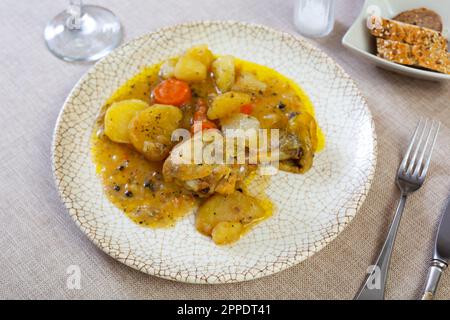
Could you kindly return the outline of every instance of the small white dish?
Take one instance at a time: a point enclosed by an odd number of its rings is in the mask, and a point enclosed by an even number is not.
[[[450,80],[450,75],[411,67],[398,64],[379,57],[375,54],[376,51],[374,38],[367,29],[366,24],[367,17],[372,14],[377,14],[386,18],[390,18],[403,11],[423,7],[430,9],[438,13],[442,17],[444,29],[443,34],[448,36],[448,29],[450,25],[450,1],[432,0],[366,0],[362,10],[358,17],[346,33],[342,40],[343,45],[371,61],[381,67],[398,73],[416,78],[437,81]]]

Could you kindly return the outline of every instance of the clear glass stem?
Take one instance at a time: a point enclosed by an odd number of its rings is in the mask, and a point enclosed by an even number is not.
[[[82,21],[81,21],[83,5],[82,0],[70,0],[70,3],[67,12],[69,14],[69,18],[67,19],[66,26],[71,30],[79,30],[81,29]]]

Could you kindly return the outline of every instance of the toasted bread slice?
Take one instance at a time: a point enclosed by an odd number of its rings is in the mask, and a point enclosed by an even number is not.
[[[382,58],[398,63],[406,65],[415,65],[416,61],[413,56],[412,51],[409,44],[402,43],[397,41],[385,40],[381,38],[376,38],[377,48],[377,55]]]
[[[372,34],[376,37],[388,40],[402,42],[412,45],[423,45],[437,49],[441,49],[447,52],[447,41],[441,34],[441,33],[434,30],[417,26],[383,18],[378,16],[370,16],[367,21],[367,26]]]
[[[416,25],[420,27],[428,28],[440,32],[443,30],[443,25],[441,16],[434,11],[426,8],[418,8],[402,12],[395,16],[392,20],[394,20],[409,24]]]
[[[383,58],[400,64],[414,66],[436,71],[443,73],[450,74],[450,55],[447,51],[440,49],[436,50],[424,45],[411,45],[397,41],[387,40],[381,38],[377,38],[377,48],[378,56]]]

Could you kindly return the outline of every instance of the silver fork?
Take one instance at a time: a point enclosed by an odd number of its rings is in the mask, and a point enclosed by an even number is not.
[[[438,133],[440,125],[439,121],[422,120],[421,118],[415,130],[411,141],[397,172],[396,183],[401,192],[400,200],[386,239],[382,249],[375,264],[368,269],[369,274],[365,282],[359,292],[355,297],[356,300],[383,300],[385,295],[385,289],[390,259],[397,232],[406,201],[407,195],[419,189],[422,185],[429,167],[432,153]]]

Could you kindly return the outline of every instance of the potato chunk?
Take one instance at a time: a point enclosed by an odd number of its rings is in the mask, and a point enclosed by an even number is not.
[[[217,194],[208,199],[200,208],[196,220],[196,227],[198,231],[205,235],[212,236],[214,241],[219,244],[226,244],[238,240],[245,226],[262,219],[265,215],[265,211],[258,203],[255,199],[238,191],[228,195],[221,195]]]
[[[214,242],[219,245],[228,244],[235,242],[239,239],[243,231],[243,227],[241,223],[237,222],[219,222],[214,228],[212,232],[211,236]]]
[[[233,85],[235,81],[235,68],[234,57],[228,55],[226,56],[222,56],[216,59],[212,64],[212,69],[215,79],[216,84],[220,91],[223,92],[229,91]]]
[[[232,88],[233,90],[245,92],[259,92],[263,93],[267,88],[267,84],[261,81],[252,73],[246,72],[242,72],[239,76],[236,82]]]
[[[178,128],[182,118],[182,111],[176,107],[168,105],[155,104],[138,114],[131,120],[129,129],[130,131],[130,138],[134,147],[146,157],[149,161],[160,161],[164,159],[169,155],[170,151],[174,144],[171,140],[171,136],[173,131]]]
[[[213,120],[223,118],[228,116],[235,112],[239,112],[241,106],[247,104],[251,102],[251,96],[247,94],[243,93],[231,91],[218,96],[213,100],[212,105],[208,110],[207,115],[209,119]]]
[[[222,131],[226,134],[226,129],[240,129],[244,130],[253,129],[257,130],[260,129],[260,124],[258,120],[254,117],[241,113],[235,113],[226,118],[221,119],[221,122],[220,120]]]
[[[120,143],[130,143],[131,141],[129,135],[129,124],[132,118],[139,112],[149,107],[147,103],[141,100],[134,99],[130,100],[126,100],[114,103],[107,109],[104,120],[105,129],[105,133],[112,141]]]
[[[200,44],[202,45],[195,46],[187,50],[184,56],[198,61],[204,64],[207,69],[209,69],[214,58],[213,54],[205,44]]]
[[[174,74],[177,79],[182,80],[189,82],[202,81],[206,79],[207,75],[207,67],[203,63],[199,61],[189,57],[183,56],[178,61],[176,65],[175,64]]]

